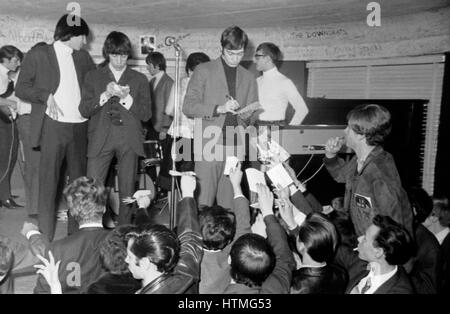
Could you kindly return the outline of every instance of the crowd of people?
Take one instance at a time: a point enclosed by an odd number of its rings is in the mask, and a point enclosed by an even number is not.
[[[30,217],[37,217],[37,224],[25,222],[21,232],[28,242],[27,246],[0,235],[0,293],[13,293],[12,273],[33,265],[38,273],[34,293],[143,294],[163,293],[192,294],[434,294],[450,292],[450,210],[447,197],[430,197],[421,187],[403,187],[392,155],[382,147],[392,128],[390,111],[376,104],[359,105],[348,112],[344,136],[331,138],[326,142],[323,163],[330,176],[346,186],[344,195],[331,201],[331,210],[326,210],[301,181],[286,160],[280,163],[294,182],[288,186],[275,186],[269,181],[256,183],[256,198],[250,194],[244,174],[247,150],[244,130],[250,125],[265,126],[300,125],[309,110],[293,82],[277,69],[283,54],[274,43],[260,43],[252,60],[263,75],[257,78],[240,64],[246,52],[249,37],[239,26],[229,26],[220,37],[221,55],[213,61],[201,51],[190,54],[186,61],[186,77],[180,81],[180,91],[166,72],[166,58],[159,52],[150,52],[146,59],[151,80],[127,64],[132,55],[132,45],[128,35],[118,31],[109,32],[103,46],[104,62],[96,66],[87,51],[82,49],[91,31],[83,18],[79,25],[69,25],[65,14],[56,24],[53,44],[39,43],[24,54],[14,46],[0,47],[0,205],[8,209],[20,208],[11,194],[10,181],[20,139],[24,148],[26,206]],[[157,188],[150,192],[137,188],[139,162],[146,157],[144,141],[159,142],[163,155],[158,172],[153,167],[149,173]],[[152,213],[171,189],[175,181],[179,195],[175,208],[176,228],[167,223],[155,222]],[[68,208],[67,237],[54,241],[57,203],[61,181],[67,181],[63,192]],[[108,209],[108,178],[113,173],[117,175],[120,205],[113,226],[104,224]],[[338,155],[344,144],[356,154],[345,161]],[[252,167],[267,169],[277,165],[250,159]],[[295,112],[290,122],[284,121],[289,103]],[[173,169],[174,147],[182,157]],[[239,161],[231,166],[227,162],[232,155]],[[181,176],[175,179],[169,170],[178,170]]]

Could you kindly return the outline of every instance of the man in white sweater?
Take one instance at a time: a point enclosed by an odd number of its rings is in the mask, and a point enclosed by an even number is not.
[[[278,124],[285,120],[286,110],[289,102],[295,110],[295,113],[288,125],[299,125],[308,113],[308,109],[302,97],[291,80],[278,71],[277,64],[281,59],[282,55],[279,47],[272,43],[266,42],[261,44],[257,47],[254,59],[257,71],[262,71],[263,75],[257,78],[259,101],[264,110],[259,116],[259,122],[271,124]]]

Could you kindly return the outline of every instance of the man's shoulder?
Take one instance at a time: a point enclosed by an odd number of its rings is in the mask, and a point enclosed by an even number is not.
[[[84,228],[86,229],[81,229],[76,231],[76,232],[61,239],[52,242],[52,247],[61,247],[63,248],[68,245],[72,243],[74,243],[87,239],[93,240],[94,239],[101,239],[105,237],[110,231],[106,229],[102,228]]]

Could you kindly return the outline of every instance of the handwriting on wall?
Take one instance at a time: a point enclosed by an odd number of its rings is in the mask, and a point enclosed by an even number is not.
[[[337,29],[325,29],[321,30],[303,31],[294,31],[290,33],[290,36],[297,39],[317,39],[322,40],[330,38],[340,37],[344,37],[348,35],[348,33],[345,29],[341,28]]]

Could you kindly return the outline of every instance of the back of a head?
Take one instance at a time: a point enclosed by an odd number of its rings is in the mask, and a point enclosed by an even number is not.
[[[149,53],[146,58],[146,63],[149,64],[151,63],[154,67],[159,67],[159,70],[164,71],[166,71],[166,60],[163,54],[159,52],[154,51]]]
[[[0,282],[4,276],[8,274],[8,273],[12,267],[14,257],[13,252],[13,250],[5,243],[1,241],[0,242]]]
[[[323,215],[319,213],[309,213],[302,225],[299,227],[298,241],[303,243],[308,254],[313,260],[319,263],[327,262],[331,262],[334,257],[335,252],[338,242],[338,235],[334,225]]]
[[[56,25],[53,37],[55,41],[59,40],[65,42],[71,39],[69,38],[78,36],[83,35],[87,37],[89,34],[89,28],[87,24],[84,19],[78,16],[71,14],[64,14],[59,20]]]
[[[144,224],[137,227],[135,231],[128,233],[127,238],[133,240],[130,250],[137,258],[141,259],[147,257],[152,263],[156,265],[158,272],[167,273],[172,271],[178,263],[180,251],[180,243],[175,233],[163,225],[151,224]]]
[[[10,45],[5,45],[0,48],[0,63],[3,63],[3,59],[7,59],[9,60],[13,58],[13,57],[17,57],[20,60],[24,59],[23,58],[23,54],[17,47]]]
[[[276,258],[274,251],[269,242],[263,237],[256,234],[249,233],[242,236],[235,241],[231,249],[230,255],[231,261],[231,267],[230,272],[231,276],[236,283],[240,283],[250,287],[260,287],[272,272],[275,266]]]
[[[415,225],[419,224],[425,221],[425,220],[430,214],[433,208],[433,200],[423,188],[419,187],[410,187],[407,191],[408,196],[411,207],[413,211]]]
[[[203,239],[203,247],[209,250],[221,250],[227,246],[234,238],[236,230],[236,222],[234,213],[220,206],[204,207],[199,216],[200,226]]]
[[[383,248],[386,262],[390,265],[402,265],[406,263],[414,253],[414,245],[411,236],[405,228],[405,227],[398,223],[388,216],[376,215],[373,219],[373,224],[379,228],[379,231],[374,240],[373,246]]]
[[[94,222],[101,222],[103,214],[105,210],[106,202],[106,197],[105,189],[102,183],[95,179],[83,176],[75,180],[63,190],[71,214],[79,224]]]
[[[186,74],[189,74],[189,71],[194,71],[196,66],[199,64],[209,62],[210,60],[209,56],[202,52],[194,52],[189,55],[186,61],[186,67],[185,65]]]
[[[233,50],[246,49],[248,42],[248,37],[247,35],[240,27],[236,26],[230,26],[224,30],[221,36],[221,45],[223,49]]]
[[[125,261],[127,254],[127,234],[135,229],[135,225],[120,225],[110,232],[101,243],[99,248],[100,252],[100,258],[103,265],[105,269],[109,272],[113,274],[124,274],[129,272],[128,266]]]
[[[262,51],[264,55],[266,55],[270,57],[273,63],[274,64],[278,66],[282,59],[282,53],[278,46],[270,42],[264,42],[259,45],[256,49],[257,52]]]
[[[386,137],[390,134],[391,128],[391,114],[385,107],[375,104],[364,104],[356,107],[347,114],[347,120],[349,125],[355,133],[365,135],[367,144],[371,146],[375,146],[383,144]]]
[[[132,45],[130,40],[128,36],[121,32],[115,31],[111,31],[108,35],[105,40],[103,47],[102,53],[105,61],[109,61],[109,55],[111,54],[122,55],[126,55],[131,58],[132,54]]]
[[[439,222],[439,224],[443,227],[450,227],[450,209],[449,202],[448,198],[444,197],[434,197],[433,200],[433,211],[436,212]]]

